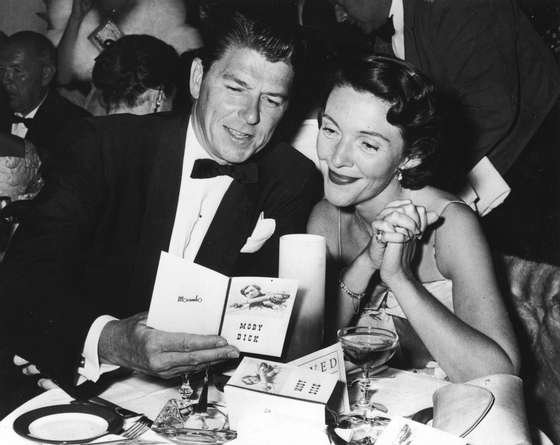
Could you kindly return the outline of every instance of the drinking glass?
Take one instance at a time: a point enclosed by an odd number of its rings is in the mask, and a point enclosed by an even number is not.
[[[370,408],[370,402],[367,396],[368,389],[371,389],[374,378],[372,376],[374,370],[387,362],[394,354],[398,345],[398,337],[395,332],[387,329],[367,326],[351,326],[340,329],[337,333],[338,339],[341,343],[344,353],[346,359],[361,368],[364,376],[356,380],[358,382],[360,390],[360,399],[352,405],[352,410],[362,412]]]
[[[167,437],[174,442],[194,444],[193,437],[198,435],[201,439],[208,440],[210,436],[214,437],[212,442],[201,442],[214,444],[223,443],[218,441],[221,436],[230,437],[228,417],[221,409],[220,404],[207,401],[210,381],[210,370],[206,367],[200,389],[198,400],[194,400],[197,392],[191,388],[192,376],[185,374],[178,392],[179,397],[170,399],[159,413],[152,427],[153,430]],[[209,432],[216,432],[216,437],[212,436]]]

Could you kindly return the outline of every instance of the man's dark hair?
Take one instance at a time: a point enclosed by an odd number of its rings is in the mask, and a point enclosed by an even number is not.
[[[389,123],[399,128],[404,142],[403,153],[405,157],[420,159],[420,165],[402,170],[402,186],[411,189],[418,189],[428,184],[436,169],[441,136],[441,118],[437,105],[437,96],[433,82],[408,63],[388,56],[354,55],[341,56],[335,65],[326,90],[323,102],[323,109],[331,89],[340,86],[348,86],[359,92],[367,92],[391,104],[386,117]]]
[[[8,45],[19,46],[32,51],[39,60],[44,64],[56,67],[56,49],[50,40],[42,34],[32,31],[20,31],[9,36],[3,44]]]
[[[202,61],[204,69],[208,70],[215,61],[220,59],[229,48],[237,47],[253,49],[261,54],[270,62],[284,62],[291,65],[295,70],[297,50],[297,29],[294,24],[281,20],[274,20],[271,15],[243,13],[237,11],[230,13],[216,14],[207,20],[202,29],[205,44],[199,55]]]
[[[92,74],[92,81],[95,86],[102,93],[103,100],[108,107],[124,104],[131,107],[136,105],[139,96],[149,89],[156,89],[161,88],[166,95],[174,93],[177,83],[179,71],[179,56],[175,49],[171,46],[157,38],[147,35],[127,35],[118,40],[103,51],[96,59]]]

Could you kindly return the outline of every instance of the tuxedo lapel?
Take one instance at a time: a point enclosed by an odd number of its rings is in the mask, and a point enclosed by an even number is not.
[[[227,275],[233,274],[241,249],[257,221],[258,216],[256,212],[258,184],[244,184],[234,180],[228,189],[221,202],[195,259],[197,263],[213,269]]]
[[[52,127],[55,121],[57,113],[61,110],[55,92],[49,91],[45,99],[38,109],[34,117],[28,127],[26,138],[32,141],[36,145],[42,145],[38,142],[45,138],[45,133],[52,132]]]
[[[11,124],[9,118],[12,113],[8,104],[7,98],[3,90],[0,89],[0,132],[4,132],[9,133],[11,132]]]

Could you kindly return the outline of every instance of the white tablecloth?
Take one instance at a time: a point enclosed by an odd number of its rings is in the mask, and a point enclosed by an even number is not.
[[[446,382],[427,376],[389,369],[378,377],[378,390],[373,397],[387,406],[392,414],[401,415],[411,414],[432,404],[432,393]],[[154,419],[168,399],[177,397],[177,387],[173,383],[143,376],[135,375],[113,385],[100,396],[131,410],[144,414]],[[52,389],[30,400],[5,417],[0,423],[0,444],[21,445],[29,445],[35,443],[19,436],[12,429],[13,421],[24,412],[41,407],[69,402],[71,398],[60,389]],[[209,392],[209,400],[223,402],[223,394],[212,387]],[[238,444],[250,442],[241,442],[241,433],[240,438],[234,442]],[[147,438],[152,438],[154,433],[150,432]]]
[[[448,383],[447,382],[425,375],[400,370],[388,369],[378,376],[376,383],[377,390],[372,399],[382,403],[388,408],[391,415],[408,416],[424,408],[432,406],[432,396],[435,390]],[[157,379],[135,375],[113,385],[100,396],[128,409],[144,414],[154,419],[168,400],[177,396],[176,382],[167,382]],[[70,402],[70,397],[60,389],[52,389],[32,399],[12,412],[0,422],[0,444],[19,445],[30,445],[36,443],[21,437],[14,432],[12,426],[14,420],[23,413],[36,408]],[[263,443],[263,437],[267,437],[267,444],[284,443],[312,443],[317,445],[328,444],[328,440],[322,431],[306,430],[305,425],[290,425],[285,434],[298,435],[300,440],[284,437],[269,437],[265,428],[257,428],[253,422],[253,428],[238,429],[239,437],[231,445],[250,445]],[[209,389],[209,400],[223,403],[223,394],[214,388]],[[151,439],[158,436],[150,430],[142,438]]]

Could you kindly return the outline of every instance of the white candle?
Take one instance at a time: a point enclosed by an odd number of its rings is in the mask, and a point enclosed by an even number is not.
[[[291,234],[280,237],[279,260],[279,278],[292,278],[298,280],[298,291],[292,316],[290,333],[288,339],[288,344],[285,355],[288,360],[294,359],[318,349],[322,346],[325,308],[325,285],[326,245],[325,238],[319,235],[303,234]]]

